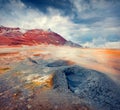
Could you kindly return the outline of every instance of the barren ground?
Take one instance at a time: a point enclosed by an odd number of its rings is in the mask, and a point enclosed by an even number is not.
[[[104,82],[104,80],[100,78],[105,76],[105,83],[109,82],[118,88],[118,90],[115,90],[116,94],[118,95],[120,91],[119,87],[120,81],[119,83],[120,77],[120,50],[110,49],[91,49],[87,48],[85,49],[81,48],[65,47],[61,47],[49,45],[50,46],[42,45],[38,46],[25,46],[17,47],[1,46],[0,49],[0,110],[29,110],[27,109],[34,110],[78,110],[101,109],[103,107],[103,110],[113,110],[119,110],[120,105],[116,103],[116,109],[114,107],[114,105],[106,106],[100,106],[99,103],[95,106],[95,101],[92,102],[93,97],[88,99],[85,96],[81,97],[81,92],[75,92],[82,87],[78,83],[80,80],[78,75],[74,81],[74,76],[70,76],[65,70],[73,72],[73,75],[79,73],[83,69],[86,73],[91,73],[89,78],[90,78],[93,70],[94,75],[92,77],[96,76]],[[112,99],[119,103],[114,94]],[[103,76],[97,76],[97,70]],[[76,84],[76,88],[72,88],[74,83]],[[110,91],[115,92],[110,89],[112,88],[107,87]],[[87,75],[85,80],[89,80],[88,79]],[[112,103],[109,101],[108,105]],[[84,85],[83,88],[88,86]],[[71,80],[73,82],[71,85]],[[104,87],[103,92],[105,88]]]

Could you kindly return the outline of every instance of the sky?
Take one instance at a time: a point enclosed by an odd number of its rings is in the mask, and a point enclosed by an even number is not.
[[[95,48],[120,48],[120,0],[0,0],[0,25],[4,26],[15,27],[19,27],[25,29],[33,29],[35,28],[40,29],[44,29],[46,30],[50,28],[53,31],[59,34],[65,38],[65,39],[70,40],[76,43],[78,43],[85,47],[85,46]]]

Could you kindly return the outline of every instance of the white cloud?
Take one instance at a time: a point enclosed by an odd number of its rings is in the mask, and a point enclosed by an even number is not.
[[[70,0],[70,1],[73,5],[73,10],[72,8],[73,12],[77,13],[78,18],[87,19],[89,19],[97,17],[102,17],[104,18],[106,14],[111,14],[109,15],[113,14],[114,16],[114,13],[110,13],[112,9],[114,6],[113,1],[99,0],[90,0],[88,1],[84,0]]]
[[[105,45],[106,48],[111,48],[109,47],[114,48],[120,48],[120,42],[106,42]]]
[[[30,8],[28,7],[19,0],[10,0],[10,3],[6,4],[5,7],[6,7],[5,10],[1,10],[0,20],[0,24],[5,25],[3,26],[8,26],[24,28],[24,29],[39,28],[46,29],[50,28],[54,31],[60,34],[68,39],[70,38],[70,33],[72,32],[71,30],[77,26],[71,21],[69,17],[65,16],[62,16],[62,12],[59,10],[52,8],[49,7],[47,10],[48,12],[49,13],[45,14],[41,11],[36,9]],[[7,15],[5,11],[7,11],[10,10],[8,15]]]
[[[101,48],[112,48],[119,49],[120,47],[120,42],[119,41],[117,42],[108,42],[110,41],[106,42],[104,39],[102,43],[99,43],[102,41],[98,41],[94,39],[92,42],[87,42],[81,45],[83,45],[85,47],[95,48],[93,47]],[[97,43],[98,43],[98,44],[97,45]]]
[[[66,16],[62,14],[64,13],[60,10],[49,7],[47,9],[47,13],[43,13],[43,12],[37,9],[26,6],[24,3],[19,0],[9,0],[9,2],[8,3],[4,5],[4,9],[1,9],[0,12],[0,24],[5,26],[18,27],[26,29],[39,28],[46,29],[50,28],[53,31],[57,32],[68,40],[72,40],[76,42],[79,42],[82,37],[89,36],[89,35],[92,36],[93,42],[87,42],[84,44],[82,45],[88,45],[91,47],[95,47],[101,45],[102,45],[103,39],[104,38],[110,34],[108,33],[116,33],[119,35],[120,35],[119,28],[120,30],[120,26],[116,27],[117,23],[118,22],[116,18],[107,18],[101,21],[98,21],[90,25],[86,23],[84,24],[74,23],[71,19],[72,16]],[[92,6],[84,3],[83,5],[83,0],[75,0],[73,1],[71,0],[73,4],[73,10],[76,10],[78,14],[80,14],[81,17],[79,18],[92,18],[96,16],[95,12],[86,14],[82,13],[86,10],[89,10],[91,7]],[[92,7],[95,8],[96,8],[97,0],[95,0]],[[102,1],[100,5],[99,3],[99,7],[101,7],[103,2]],[[103,41],[106,42],[107,42],[107,40]],[[107,44],[109,47],[110,45],[109,43],[109,45]],[[98,41],[97,42],[97,43],[94,42]],[[5,13],[8,12],[10,13]]]

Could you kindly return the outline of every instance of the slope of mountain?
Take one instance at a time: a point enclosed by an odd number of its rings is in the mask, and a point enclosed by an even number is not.
[[[64,44],[67,46],[78,47],[82,47],[82,46],[76,43],[73,43],[72,41],[68,41]]]
[[[67,44],[69,46],[75,46],[75,44],[73,43],[67,43],[70,41],[68,41],[58,34],[54,32],[47,30],[49,31],[47,31],[40,29],[24,30],[26,32],[22,32],[20,28],[12,28],[1,26],[0,29],[0,45],[30,45],[45,44],[61,45],[65,45]],[[78,44],[77,46],[79,46]]]

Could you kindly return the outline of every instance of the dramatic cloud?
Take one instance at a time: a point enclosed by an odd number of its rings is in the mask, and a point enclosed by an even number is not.
[[[62,12],[60,10],[49,7],[47,9],[47,14],[44,13],[38,9],[34,9],[26,6],[24,3],[19,0],[10,0],[8,3],[4,4],[4,6],[3,10],[0,10],[1,15],[0,16],[0,24],[6,26],[19,27],[27,29],[35,28],[39,28],[46,29],[50,28],[54,31],[69,39],[70,37],[71,30],[73,30],[76,26],[77,25],[73,23],[68,16],[62,16]],[[10,13],[7,13],[8,12]]]
[[[44,2],[45,6],[44,5],[45,9],[44,9],[42,4],[39,4],[33,1],[34,6],[30,4],[33,3],[28,1],[29,0],[5,0],[7,1],[1,0],[0,3],[0,24],[5,26],[20,27],[25,29],[38,28],[46,29],[50,28],[53,31],[57,32],[68,40],[71,40],[78,43],[82,44],[83,46],[94,47],[107,47],[112,48],[112,47],[116,48],[120,48],[119,43],[120,45],[120,23],[119,21],[120,17],[119,10],[120,4],[119,0],[110,0],[112,1],[106,0],[63,0],[60,2],[58,2],[54,0],[50,0],[49,2],[53,2],[56,6],[49,4],[51,3]]]

